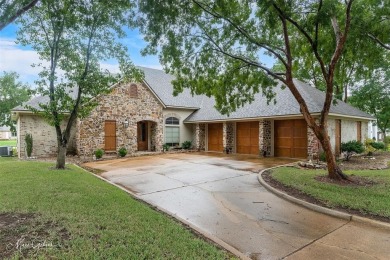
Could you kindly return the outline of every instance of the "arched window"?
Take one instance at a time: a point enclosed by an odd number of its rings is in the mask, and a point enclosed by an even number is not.
[[[179,146],[180,142],[180,132],[179,119],[175,117],[168,117],[165,121],[165,144],[169,145],[170,146]]]
[[[165,122],[166,125],[179,125],[179,119],[175,117],[170,117],[166,119]]]

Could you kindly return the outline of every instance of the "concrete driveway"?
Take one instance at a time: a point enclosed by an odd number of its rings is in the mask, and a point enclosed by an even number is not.
[[[216,154],[197,153],[199,154],[174,154],[122,159],[89,163],[85,165],[107,171],[102,176],[134,192],[144,200],[163,209],[185,220],[209,234],[213,235],[254,259],[278,259],[283,258],[300,259],[388,259],[390,252],[390,231],[342,220],[314,212],[286,201],[272,194],[258,183],[257,174],[261,169],[292,162],[288,160],[268,158],[263,159],[247,156],[231,156]]]

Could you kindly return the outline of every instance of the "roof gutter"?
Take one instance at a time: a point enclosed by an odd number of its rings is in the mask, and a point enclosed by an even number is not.
[[[278,115],[274,116],[258,117],[237,118],[233,118],[204,120],[198,120],[194,121],[184,120],[184,123],[210,123],[221,122],[242,121],[252,121],[268,119],[274,119],[278,120],[289,119],[296,119],[303,118],[303,114],[295,114],[291,115]],[[352,118],[356,119],[360,119],[366,121],[373,121],[377,119],[373,118],[354,116],[350,116],[333,113],[329,113],[329,116],[334,117]],[[311,115],[315,117],[319,117],[322,113],[312,113]]]
[[[170,106],[168,104],[165,108],[178,109],[182,109],[193,110],[197,110],[201,108],[199,107],[192,107],[176,106]]]

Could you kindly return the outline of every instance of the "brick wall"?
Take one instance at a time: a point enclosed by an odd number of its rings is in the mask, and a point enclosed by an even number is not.
[[[57,155],[57,141],[56,132],[54,126],[50,126],[41,116],[34,114],[20,114],[17,127],[18,131],[18,150],[19,158],[23,158],[26,157],[26,149],[24,140],[27,133],[32,134],[33,140],[33,146],[32,157],[48,157]],[[70,139],[68,145],[68,151],[75,150],[76,143],[75,142],[76,124],[72,127]],[[64,120],[61,126],[62,129],[64,129],[66,125]]]

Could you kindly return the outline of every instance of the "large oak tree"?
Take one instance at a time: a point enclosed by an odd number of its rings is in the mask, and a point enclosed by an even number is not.
[[[330,141],[327,128],[329,111],[332,104],[335,90],[335,78],[348,41],[355,40],[348,38],[352,19],[360,10],[354,6],[354,0],[339,1],[331,0],[273,0],[254,1],[236,0],[181,0],[161,1],[157,6],[153,0],[139,1],[139,9],[143,15],[137,20],[149,44],[144,53],[159,53],[161,61],[167,71],[176,75],[176,79],[173,83],[177,93],[187,86],[196,94],[204,93],[215,97],[218,109],[223,113],[227,113],[253,100],[253,94],[261,91],[269,97],[273,97],[272,86],[281,81],[291,92],[299,104],[302,114],[308,125],[312,129],[325,151],[329,177],[335,179],[344,179],[348,178],[337,165]],[[299,62],[311,62],[317,66],[321,77],[316,77],[324,87],[326,93],[320,117],[316,120],[311,114],[306,103],[294,82],[294,66],[299,66]],[[275,70],[263,63],[261,57],[264,52],[277,60],[281,65]],[[305,61],[296,51],[305,51]]]

